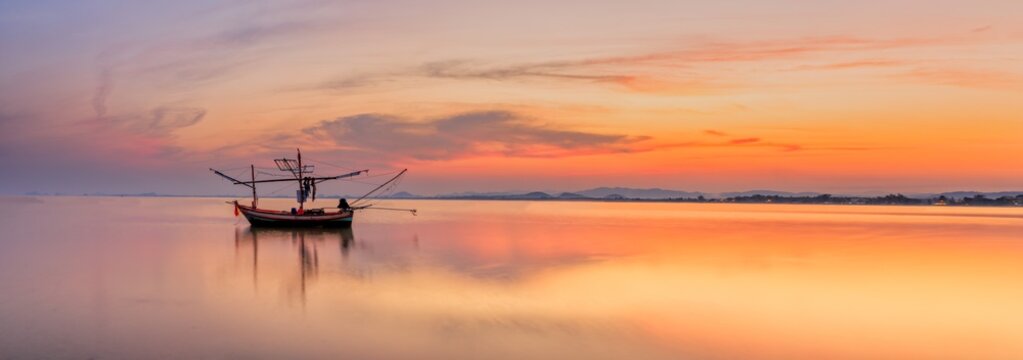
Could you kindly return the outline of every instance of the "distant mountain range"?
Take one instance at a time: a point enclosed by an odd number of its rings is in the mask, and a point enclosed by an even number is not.
[[[403,191],[401,191],[387,196],[387,198],[402,199],[411,199],[418,198],[422,197],[420,196]]]

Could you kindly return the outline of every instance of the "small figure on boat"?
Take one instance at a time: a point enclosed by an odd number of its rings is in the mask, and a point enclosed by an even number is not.
[[[351,210],[351,206],[345,198],[340,198],[339,203],[337,207],[342,210],[345,211]]]

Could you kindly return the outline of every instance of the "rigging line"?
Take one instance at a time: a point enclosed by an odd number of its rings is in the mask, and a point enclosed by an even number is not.
[[[355,168],[337,165],[323,161],[317,160],[308,159],[307,161],[318,163],[325,165],[348,170],[355,170]]]
[[[382,199],[387,199],[387,197],[393,193],[397,186],[398,181],[394,184],[390,185],[380,192],[367,199],[366,201],[362,202],[362,204],[368,204],[366,206],[374,206]]]
[[[276,177],[293,177],[289,175],[279,174],[270,173],[262,171],[257,171],[258,175],[259,174]]]
[[[377,198],[386,197],[391,195],[394,194],[403,179],[399,179],[393,183],[385,188],[384,189],[384,190],[375,195],[373,195]]]
[[[357,180],[353,178],[344,178],[342,179],[337,179],[338,181],[342,181],[367,185],[381,185],[381,183],[379,183],[364,181]],[[363,178],[372,178],[386,176],[395,174],[398,171],[393,171],[395,172],[391,172],[383,174],[371,176],[366,176]]]
[[[364,181],[355,180],[351,179],[343,179],[343,181],[345,181],[362,184],[369,185],[380,185],[380,183],[376,183]]]
[[[368,185],[383,185],[380,183],[369,182],[350,179],[338,179],[344,181]],[[396,181],[394,185],[396,185],[402,181],[399,179],[400,180]],[[393,171],[392,174],[394,173]]]
[[[266,195],[274,195],[283,190],[286,188],[293,186],[293,184],[286,184],[269,193]]]
[[[364,195],[350,204],[354,204],[353,205],[364,199],[371,194],[381,189],[382,188],[398,179],[407,172],[407,169],[401,171],[398,175],[377,187]]]

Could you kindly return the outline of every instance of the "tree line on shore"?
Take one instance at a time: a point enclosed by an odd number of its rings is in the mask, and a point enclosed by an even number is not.
[[[772,203],[795,204],[825,204],[880,205],[938,205],[961,206],[1023,206],[1023,195],[989,198],[981,194],[967,197],[950,197],[943,195],[931,198],[913,198],[900,194],[889,194],[884,196],[870,197],[844,196],[835,196],[828,194],[824,194],[813,196],[796,196],[758,195],[740,196],[717,199],[706,199],[702,197],[671,200],[686,202],[713,202],[736,203]]]
[[[1023,194],[1011,196],[988,197],[982,194],[958,197],[943,195],[924,198],[918,197],[910,197],[899,193],[873,197],[823,194],[815,195],[795,195],[765,194],[741,195],[717,198],[710,198],[703,196],[653,199],[628,197],[617,194],[612,194],[602,197],[589,197],[571,193],[565,193],[555,196],[542,192],[530,192],[532,193],[498,195],[480,194],[457,196],[445,196],[431,197],[435,199],[468,200],[548,200],[571,201],[612,201],[635,202],[682,202],[705,203],[769,203],[792,204],[833,204],[856,205],[937,205],[960,206],[1023,206]]]

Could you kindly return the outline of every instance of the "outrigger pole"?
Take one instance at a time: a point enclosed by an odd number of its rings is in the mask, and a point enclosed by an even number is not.
[[[235,179],[220,172],[214,169],[210,168],[209,170],[210,170],[216,174],[233,182],[233,184],[247,186],[254,189],[254,186],[255,180],[254,180],[250,182],[246,182]]]
[[[413,216],[417,215],[417,209],[401,208],[377,207],[372,205],[359,206],[351,208],[354,210],[378,210],[393,211],[410,212]]]
[[[214,173],[231,181],[237,185],[243,185],[253,187],[253,184],[260,183],[294,181],[294,179],[270,179],[266,180],[244,181],[238,180],[224,174],[214,169],[210,168]],[[350,173],[336,176],[326,177],[308,177],[318,183],[328,180],[332,180],[346,178],[356,176],[360,174],[368,172],[370,170],[361,170]]]

